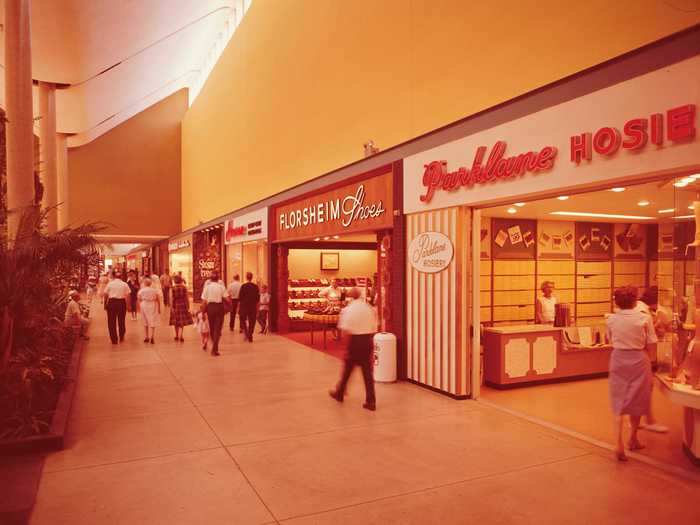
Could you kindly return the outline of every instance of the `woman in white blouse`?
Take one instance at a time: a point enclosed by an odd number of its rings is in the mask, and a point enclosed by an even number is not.
[[[637,289],[631,285],[615,290],[614,299],[619,310],[607,318],[607,336],[613,348],[609,368],[609,390],[612,409],[615,417],[617,460],[626,461],[623,439],[623,415],[629,415],[632,430],[628,446],[630,450],[638,450],[644,448],[638,439],[637,434],[640,424],[641,417],[649,414],[650,410],[652,387],[652,377],[651,366],[647,349],[658,341],[651,318],[646,314],[635,309],[637,302]]]
[[[150,278],[145,278],[143,282],[144,286],[138,292],[138,298],[140,305],[141,315],[144,323],[145,335],[144,342],[154,344],[155,329],[159,324],[161,308],[161,293],[152,286],[152,282]]]

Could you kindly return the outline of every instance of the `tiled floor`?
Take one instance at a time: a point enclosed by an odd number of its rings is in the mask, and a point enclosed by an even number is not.
[[[175,344],[168,330],[162,329],[156,345],[143,344],[140,324],[129,321],[126,343],[113,348],[105,335],[104,319],[97,318],[84,357],[66,449],[48,457],[31,523],[35,524],[266,524],[509,523],[609,523],[698,522],[698,484],[668,475],[640,463],[617,464],[607,452],[471,401],[459,402],[406,383],[378,385],[378,412],[362,410],[362,380],[355,375],[347,401],[341,405],[327,397],[326,390],[338,379],[339,360],[276,335],[260,336],[251,346],[236,333],[226,332],[221,357],[215,358],[201,351],[190,328],[185,344]]]

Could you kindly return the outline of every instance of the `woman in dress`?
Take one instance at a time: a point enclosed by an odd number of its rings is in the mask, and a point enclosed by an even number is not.
[[[130,294],[128,304],[128,308],[131,313],[132,320],[137,320],[137,314],[138,292],[140,288],[139,283],[137,275],[134,271],[130,271],[127,280],[127,284],[130,290]]]
[[[637,437],[641,416],[649,414],[653,381],[650,361],[648,355],[648,349],[658,341],[651,318],[646,314],[635,309],[637,302],[637,288],[630,286],[625,286],[614,291],[614,299],[619,310],[607,318],[607,336],[613,348],[609,368],[609,389],[612,409],[615,417],[616,438],[616,455],[618,460],[627,461],[623,440],[623,415],[629,415],[631,425],[631,434],[628,446],[630,450],[638,450],[643,448]]]
[[[143,282],[143,287],[138,292],[138,298],[140,306],[142,318],[144,323],[145,337],[144,342],[154,344],[155,328],[159,325],[159,321],[161,309],[160,293],[156,289],[152,287],[152,281],[147,277]]]
[[[184,341],[183,335],[185,326],[193,324],[192,317],[189,310],[189,302],[188,291],[186,287],[183,283],[183,279],[178,275],[173,279],[174,284],[171,290],[171,301],[170,320],[169,324],[175,327],[175,341]]]

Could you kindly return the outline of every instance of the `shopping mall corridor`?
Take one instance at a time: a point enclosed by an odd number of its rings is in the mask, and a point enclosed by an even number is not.
[[[378,385],[378,412],[362,410],[362,382],[357,371],[344,405],[331,400],[326,392],[338,377],[339,360],[276,335],[259,336],[254,344],[245,343],[239,334],[226,332],[220,358],[201,351],[194,330],[189,327],[185,343],[174,343],[170,330],[161,328],[154,345],[142,343],[141,323],[128,320],[126,343],[115,347],[108,341],[103,313],[98,310],[82,358],[80,378],[70,421],[67,448],[47,457],[31,524],[102,524],[342,524],[575,523],[622,524],[692,522],[685,504],[697,498],[699,485],[666,474],[635,461],[622,465],[612,460],[610,453],[471,401],[456,401],[407,383]]]

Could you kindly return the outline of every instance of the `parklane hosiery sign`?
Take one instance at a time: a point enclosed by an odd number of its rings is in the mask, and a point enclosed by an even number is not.
[[[454,256],[454,247],[452,241],[444,234],[439,232],[429,231],[417,235],[411,242],[408,248],[408,256],[411,266],[418,271],[424,273],[437,273],[447,269]]]

